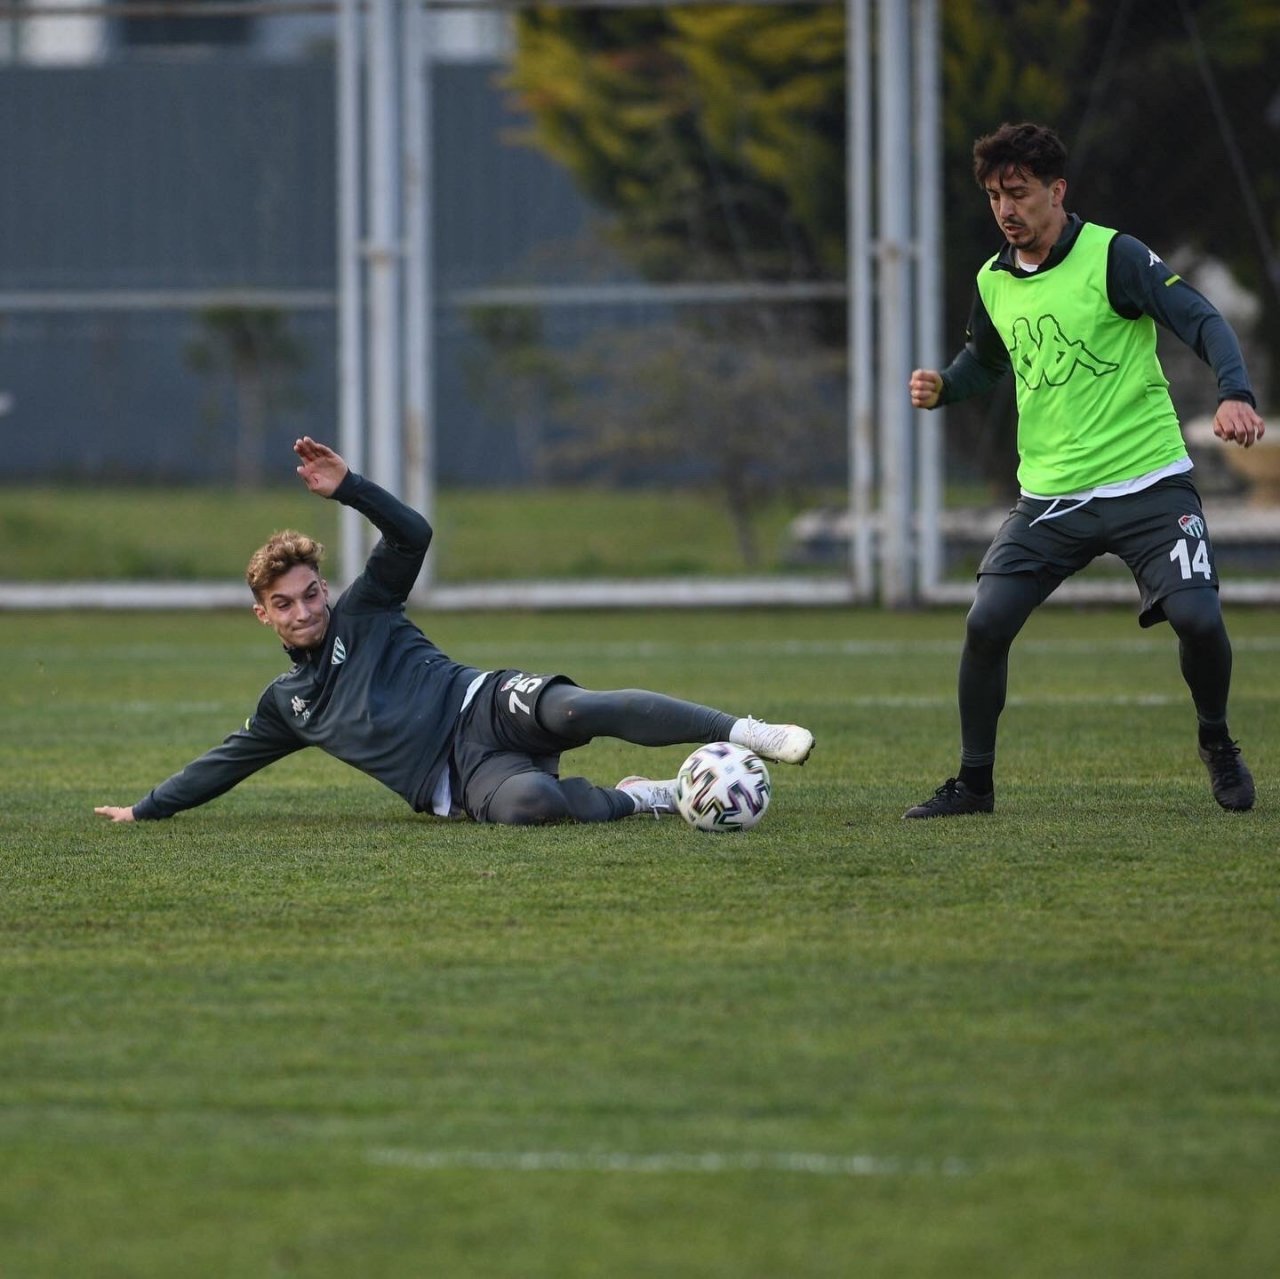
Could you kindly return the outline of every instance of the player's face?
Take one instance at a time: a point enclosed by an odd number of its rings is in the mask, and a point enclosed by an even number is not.
[[[284,644],[292,648],[312,649],[320,646],[324,641],[329,621],[327,584],[310,565],[295,565],[271,584],[264,593],[262,602],[254,605],[254,612],[265,625],[271,626]]]
[[[1047,184],[1039,179],[1020,170],[1011,168],[988,180],[984,185],[993,214],[1005,237],[1024,259],[1033,262],[1043,261],[1057,240],[1066,221],[1063,203],[1066,187],[1066,180],[1059,178]]]

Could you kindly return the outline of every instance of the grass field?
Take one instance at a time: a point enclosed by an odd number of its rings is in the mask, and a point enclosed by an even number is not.
[[[719,497],[700,491],[594,489],[575,486],[568,495],[564,489],[484,490],[444,488],[436,495],[432,565],[442,581],[543,577],[718,575],[784,569],[793,550],[786,527],[797,514],[818,504],[839,505],[837,492],[751,504],[761,564],[746,565]],[[298,482],[258,490],[232,491],[222,488],[147,488],[116,485],[93,488],[0,487],[0,578],[22,581],[67,580],[239,579],[250,551],[278,528],[295,526],[337,548],[339,506],[314,499]],[[292,457],[279,468],[286,479],[292,475]],[[191,530],[190,537],[175,537],[174,530]]]
[[[588,686],[645,685],[765,717],[807,721],[820,745],[803,770],[774,766],[774,802],[763,825],[745,836],[701,836],[670,820],[512,831],[418,817],[370,780],[309,752],[276,766],[210,805],[165,823],[113,827],[92,815],[95,803],[127,803],[238,724],[280,666],[280,652],[248,615],[0,615],[2,1031],[0,1058],[0,1273],[7,1276],[1002,1276],[1249,1277],[1280,1270],[1280,785],[1280,642],[1271,613],[1236,611],[1234,725],[1260,784],[1256,812],[1229,816],[1212,804],[1168,631],[1140,632],[1130,614],[1041,610],[1014,651],[994,817],[904,824],[899,814],[953,771],[959,613],[818,612],[439,617],[428,628],[447,651],[472,663],[566,670]],[[571,757],[577,771],[606,783],[630,771],[672,772],[684,754],[599,742]]]

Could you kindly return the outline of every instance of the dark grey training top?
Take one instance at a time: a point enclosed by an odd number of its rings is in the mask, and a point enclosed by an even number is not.
[[[313,650],[288,649],[294,666],[266,688],[246,725],[153,790],[132,808],[136,819],[162,819],[215,798],[258,770],[306,746],[315,746],[384,783],[419,811],[428,810],[435,786],[447,762],[458,713],[467,687],[480,671],[447,658],[404,614],[404,604],[423,563],[433,533],[426,519],[371,481],[349,472],[332,496],[366,516],[382,534],[361,575],[334,603],[323,646]]]

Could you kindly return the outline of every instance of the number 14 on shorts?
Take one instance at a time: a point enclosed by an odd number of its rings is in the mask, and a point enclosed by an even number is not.
[[[1212,568],[1209,556],[1208,544],[1202,537],[1194,540],[1194,552],[1190,548],[1191,539],[1182,538],[1175,543],[1169,554],[1170,560],[1178,565],[1183,580],[1190,580],[1196,572],[1208,580],[1212,578]]]

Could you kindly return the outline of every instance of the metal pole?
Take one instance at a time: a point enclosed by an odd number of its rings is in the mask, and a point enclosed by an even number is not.
[[[874,594],[874,534],[876,519],[872,501],[874,457],[873,412],[875,377],[871,343],[872,301],[875,278],[875,262],[871,239],[872,150],[871,146],[872,94],[868,0],[846,0],[847,214],[848,440],[849,464],[850,566],[857,598],[870,600]]]
[[[940,141],[939,26],[938,0],[914,0],[915,13],[912,27],[916,40],[914,61],[915,143],[914,185],[917,204],[915,273],[915,362],[941,368],[942,342],[942,154]],[[917,488],[917,590],[923,599],[934,591],[942,577],[942,552],[939,515],[944,502],[943,450],[942,446],[945,409],[915,413],[918,467]]]
[[[339,450],[354,471],[363,472],[365,453],[363,315],[361,258],[360,159],[360,47],[359,0],[341,0],[337,24],[336,92],[337,96],[337,218]],[[349,583],[356,575],[364,559],[364,522],[357,511],[341,507],[338,570],[344,583]]]
[[[400,151],[397,140],[399,67],[396,55],[396,0],[368,0],[368,49],[366,91],[368,97],[368,162],[367,166],[369,238],[366,248],[369,288],[368,326],[370,382],[369,393],[371,478],[397,495],[401,492],[400,405],[402,385],[401,246],[399,241]]]
[[[911,337],[910,243],[912,231],[912,177],[909,97],[911,90],[909,24],[911,6],[892,0],[882,0],[878,7],[878,198],[879,322],[878,397],[881,500],[880,591],[883,605],[899,608],[913,603],[911,488],[912,421],[907,388],[910,372],[909,350]]]
[[[432,425],[433,354],[432,347],[432,272],[430,95],[432,19],[421,0],[406,0],[403,48],[404,126],[405,328],[406,367],[404,417],[405,497],[411,506],[431,517],[434,504]],[[434,556],[429,556],[417,583],[417,592],[424,593],[433,575]]]

